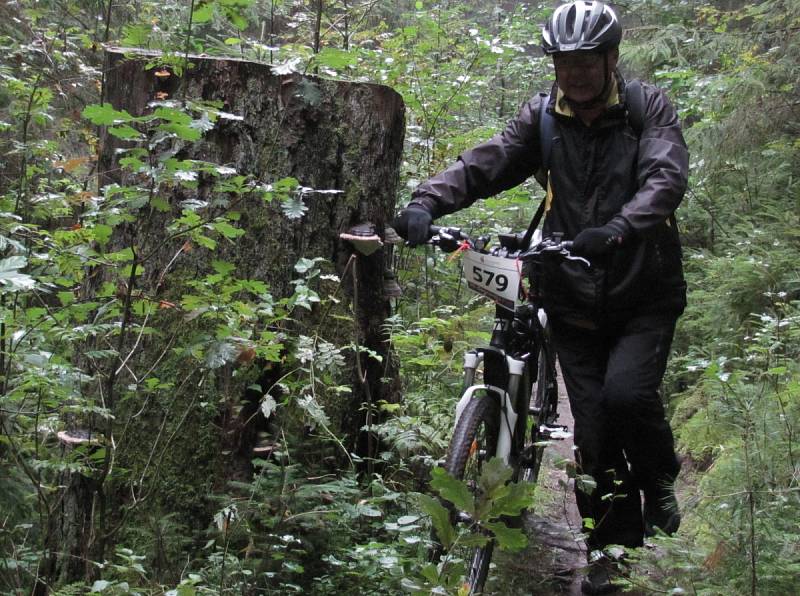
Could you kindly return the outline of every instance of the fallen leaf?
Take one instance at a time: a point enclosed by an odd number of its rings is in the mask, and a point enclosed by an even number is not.
[[[238,355],[236,359],[236,364],[248,364],[254,360],[256,355],[255,349],[251,347],[246,347],[241,350]]]

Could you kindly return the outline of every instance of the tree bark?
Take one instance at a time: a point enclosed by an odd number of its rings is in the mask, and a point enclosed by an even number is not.
[[[233,167],[239,172],[266,183],[292,176],[304,186],[322,190],[341,190],[342,194],[309,194],[305,200],[309,210],[301,220],[288,220],[277,207],[254,199],[242,207],[241,225],[248,232],[233,244],[219,248],[215,257],[235,263],[238,277],[267,281],[275,298],[291,295],[294,263],[300,258],[326,257],[335,264],[338,275],[343,275],[354,248],[338,236],[354,225],[371,221],[380,237],[393,212],[404,131],[404,108],[400,95],[385,86],[327,80],[295,74],[275,76],[267,65],[235,60],[191,57],[194,66],[180,79],[174,75],[168,84],[171,97],[220,101],[225,111],[241,117],[241,121],[222,120],[198,142],[180,152],[179,158],[203,160]],[[389,263],[386,249],[369,256],[359,256],[355,265],[359,279],[358,304],[352,307],[358,320],[356,330],[338,324],[322,331],[329,341],[355,340],[356,332],[366,347],[388,356],[382,325],[389,314],[389,301],[383,294],[383,277]],[[149,58],[126,59],[122,50],[108,51],[108,100],[114,107],[138,115],[152,110],[147,106],[165,86],[154,73],[158,68],[144,69]],[[140,252],[160,251],[154,262],[167,264],[175,253],[175,243],[160,247],[162,227],[152,216],[136,224]],[[364,388],[353,371],[353,396],[342,412],[356,411],[369,392],[374,400],[391,398],[373,361],[366,363],[369,382]],[[100,169],[104,182],[132,183],[118,172],[115,156],[122,142],[108,135],[103,139]],[[181,257],[177,264],[195,272],[209,271],[206,252],[201,250]],[[163,268],[150,266],[142,290],[159,293],[157,273]],[[352,271],[342,281],[347,296],[353,297]],[[179,190],[169,200],[174,205],[186,198]],[[351,423],[341,430],[353,436],[358,428]],[[204,196],[202,182],[197,195]],[[313,317],[304,323],[314,326]]]

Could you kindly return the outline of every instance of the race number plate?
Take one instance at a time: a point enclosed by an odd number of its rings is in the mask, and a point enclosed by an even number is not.
[[[523,301],[520,298],[520,273],[517,269],[517,262],[512,259],[483,254],[468,249],[464,254],[463,259],[465,275],[469,288],[488,297],[505,307],[512,310]]]

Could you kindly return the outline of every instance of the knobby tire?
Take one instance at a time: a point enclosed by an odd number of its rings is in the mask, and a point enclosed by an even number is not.
[[[500,407],[498,400],[493,396],[485,394],[477,394],[468,404],[462,413],[450,442],[444,468],[453,476],[466,482],[473,492],[477,491],[482,464],[495,455],[499,435]],[[491,539],[484,547],[474,548],[465,557],[467,568],[467,579],[470,589],[469,595],[481,594],[488,574],[494,543]],[[479,527],[472,531],[480,532]]]

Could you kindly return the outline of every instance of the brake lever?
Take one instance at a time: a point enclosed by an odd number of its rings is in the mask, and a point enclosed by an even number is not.
[[[578,256],[573,255],[563,248],[561,251],[560,249],[560,254],[563,255],[565,260],[576,261],[581,262],[586,265],[587,268],[591,268],[591,264],[586,258]]]

